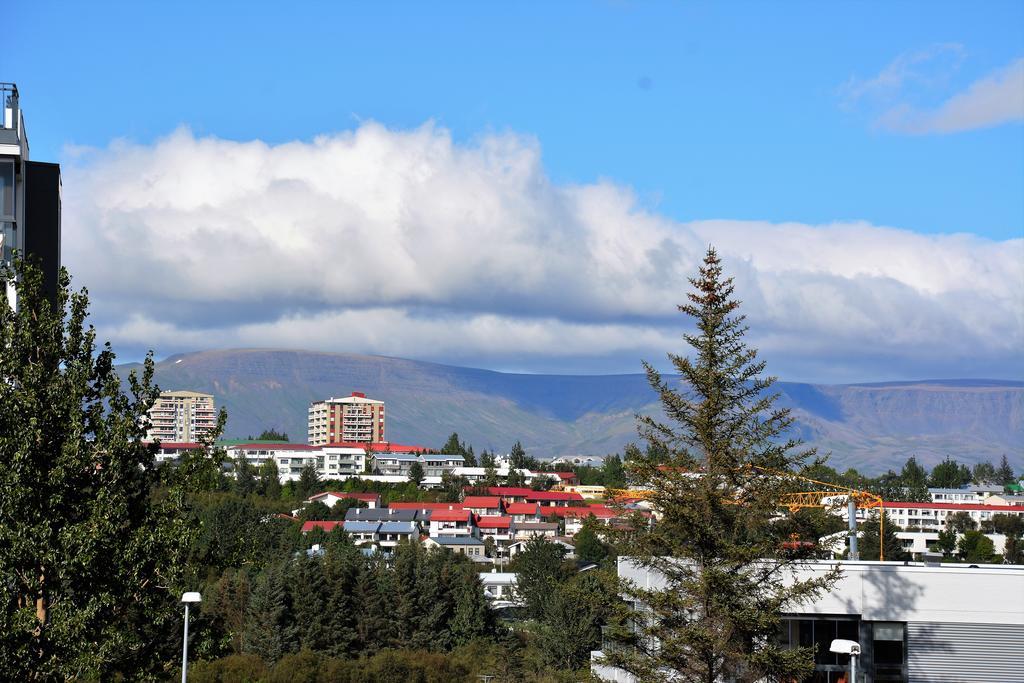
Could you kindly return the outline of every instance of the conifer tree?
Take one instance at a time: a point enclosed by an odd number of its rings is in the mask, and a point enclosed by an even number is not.
[[[286,639],[289,623],[287,611],[286,594],[281,567],[272,565],[268,567],[260,574],[253,587],[247,611],[245,630],[242,641],[243,652],[256,654],[271,663],[276,662],[287,650]]]
[[[272,458],[269,458],[259,466],[259,477],[258,490],[260,494],[274,500],[280,499],[281,493],[281,486],[277,464]]]
[[[620,534],[618,551],[641,568],[661,574],[665,587],[651,590],[624,581],[621,592],[645,610],[631,615],[635,629],[614,629],[613,635],[629,647],[605,650],[605,661],[646,681],[801,680],[814,666],[810,648],[783,649],[775,643],[782,613],[819,594],[838,578],[838,569],[812,579],[789,579],[790,571],[801,563],[783,550],[773,522],[779,511],[779,496],[792,486],[785,476],[774,473],[802,466],[811,453],[783,435],[793,422],[788,410],[775,408],[774,378],[763,376],[765,365],[743,339],[747,331],[731,278],[725,278],[715,249],[709,249],[685,304],[678,309],[695,320],[697,331],[683,335],[694,356],[668,355],[682,382],[664,378],[651,364],[645,364],[648,380],[659,396],[667,421],[639,417],[639,429],[653,458],[633,446],[627,456],[634,480],[650,484],[650,501],[662,516],[646,534],[638,517],[630,534]]]
[[[896,534],[902,529],[892,522],[888,514],[884,513],[884,525],[880,525],[880,516],[874,511],[871,516],[861,525],[860,532],[861,536],[858,551],[861,560],[880,560],[880,541],[879,536],[880,526],[884,526],[884,556],[887,561],[894,561],[910,559]]]

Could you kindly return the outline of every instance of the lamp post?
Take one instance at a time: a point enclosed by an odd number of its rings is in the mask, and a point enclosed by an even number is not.
[[[831,653],[846,654],[850,656],[850,683],[857,683],[857,664],[858,658],[861,653],[861,648],[858,642],[850,640],[840,639],[836,639],[831,642],[830,649]]]
[[[184,621],[183,652],[182,659],[182,683],[186,683],[187,679],[187,662],[188,640],[189,614],[189,605],[193,603],[197,603],[201,602],[201,596],[199,592],[187,592],[182,595],[181,602],[185,604]]]

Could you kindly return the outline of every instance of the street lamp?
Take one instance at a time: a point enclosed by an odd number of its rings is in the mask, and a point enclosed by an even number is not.
[[[861,653],[861,647],[856,641],[841,639],[836,639],[831,642],[830,651],[834,653],[842,654],[846,654],[850,656],[850,679],[851,683],[856,683],[857,679],[857,661],[858,657]]]
[[[185,604],[184,623],[183,652],[182,659],[182,683],[186,683],[187,679],[187,661],[188,639],[189,613],[189,605],[192,603],[197,603],[201,602],[201,596],[199,592],[187,592],[182,595],[181,602]]]

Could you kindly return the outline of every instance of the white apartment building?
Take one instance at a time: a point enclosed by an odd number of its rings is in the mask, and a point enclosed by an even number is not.
[[[308,440],[310,444],[316,446],[340,443],[377,443],[385,441],[385,406],[383,401],[367,398],[363,392],[352,392],[351,396],[342,398],[332,398],[311,403],[308,412]]]
[[[216,425],[216,414],[213,395],[198,392],[181,390],[183,391],[163,391],[148,413],[150,425],[147,431],[147,440],[157,440],[175,442],[197,442]]]
[[[978,504],[984,503],[989,496],[1002,494],[1004,489],[1001,485],[995,485],[985,484],[981,485],[971,485],[960,488],[928,488],[932,502]]]

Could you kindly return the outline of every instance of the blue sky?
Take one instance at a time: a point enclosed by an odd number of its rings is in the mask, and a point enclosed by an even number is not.
[[[427,121],[451,139],[452,149],[485,154],[489,140],[515,137],[518,147],[537,154],[538,177],[556,190],[612,186],[631,195],[623,215],[649,214],[701,236],[704,221],[822,226],[854,221],[874,229],[895,228],[905,237],[967,233],[1000,256],[981,265],[1009,283],[994,294],[1011,326],[984,320],[990,334],[1021,335],[1019,270],[1014,269],[1024,231],[1024,127],[1012,104],[976,115],[943,106],[989,81],[1015,88],[1024,52],[1024,3],[784,3],[326,3],[31,3],[7,10],[14,27],[0,61],[0,79],[18,81],[35,159],[63,161],[70,208],[76,207],[74,179],[93,180],[128,155],[137,160],[184,126],[189,130],[181,148],[204,140],[314,145],[318,135],[356,134],[370,121],[396,132],[418,131]],[[863,360],[825,356],[800,364],[779,355],[782,368],[807,379],[877,379],[918,374],[957,376],[967,372],[1020,377],[1020,356],[1005,350],[980,359],[962,351],[978,345],[965,337],[957,350],[932,349],[929,363],[910,362],[914,340],[901,352],[865,355]],[[608,345],[568,358],[542,350],[495,356],[449,344],[441,355],[396,346],[381,350],[445,360],[468,358],[489,366],[524,369],[624,370],[641,349]],[[362,300],[355,309],[402,307],[405,316],[508,315],[512,307],[426,297],[436,309],[406,292],[386,301]],[[330,294],[309,298],[308,287],[298,282],[295,298],[273,310],[276,321],[330,309]],[[97,313],[130,349],[145,343],[127,333],[125,321],[146,311],[112,306]],[[220,336],[191,312],[172,322],[180,330],[208,330],[214,343],[247,342],[237,331]],[[604,312],[571,321],[623,325],[637,318],[635,310]],[[152,332],[158,355],[183,350],[170,330]],[[162,310],[208,309],[213,301],[151,302]],[[910,286],[932,297],[949,292],[927,274]],[[568,322],[572,301],[534,317]],[[944,329],[938,320],[921,324],[922,336]],[[372,339],[362,340],[351,350],[377,351]],[[262,299],[232,304],[235,311],[264,303]],[[855,350],[863,339],[845,341]],[[882,324],[876,334],[892,337]]]

